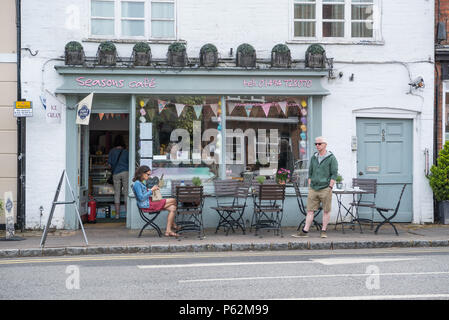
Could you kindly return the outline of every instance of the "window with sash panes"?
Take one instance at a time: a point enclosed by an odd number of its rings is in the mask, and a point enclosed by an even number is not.
[[[293,4],[293,39],[316,40],[332,41],[332,39],[339,40],[376,40],[377,32],[379,21],[376,21],[377,12],[380,0],[292,0]]]
[[[90,17],[90,37],[126,39],[176,39],[175,0],[91,0]]]

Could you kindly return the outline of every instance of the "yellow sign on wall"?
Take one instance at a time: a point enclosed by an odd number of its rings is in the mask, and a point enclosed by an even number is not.
[[[16,101],[15,104],[14,113],[14,117],[32,117],[33,115],[32,102],[30,101]]]

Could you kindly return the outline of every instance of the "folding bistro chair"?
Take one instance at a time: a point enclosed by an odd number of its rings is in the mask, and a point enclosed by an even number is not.
[[[401,199],[404,193],[405,189],[407,185],[406,182],[403,186],[398,202],[395,209],[392,209],[376,207],[375,208],[384,220],[378,225],[375,231],[376,235],[380,227],[386,223],[388,223],[392,226],[395,231],[396,235],[399,235],[397,230],[396,228],[391,221],[397,214],[400,206]],[[392,211],[394,210],[394,212],[388,217],[387,218],[386,214],[388,211]]]
[[[172,197],[176,198],[176,187],[181,185],[182,181],[184,181],[184,185],[187,186],[192,186],[193,184],[192,180],[171,180],[171,189]]]
[[[158,225],[154,222],[155,220],[161,212],[163,210],[155,211],[145,211],[138,206],[137,206],[139,213],[141,217],[146,223],[142,228],[139,233],[138,237],[141,237],[143,230],[149,226],[154,228],[158,233],[159,237],[161,237],[162,233]],[[131,187],[136,198],[137,199],[136,193],[134,189],[134,183]]]
[[[356,206],[357,214],[359,221],[366,221],[371,222],[371,230],[373,229],[374,223],[374,219],[375,205],[377,190],[377,179],[368,179],[352,178],[352,187],[358,187],[367,193],[360,195],[358,202],[351,203],[351,205]],[[359,219],[358,208],[360,207],[371,208],[371,220],[367,219]],[[372,198],[368,199],[365,197],[368,195],[372,195]]]
[[[215,180],[214,183],[217,206],[211,208],[216,210],[220,217],[215,233],[217,233],[220,227],[223,227],[227,236],[231,229],[235,233],[234,227],[242,229],[244,235],[245,234],[246,228],[243,216],[246,206],[246,202],[248,195],[249,186],[239,181],[233,180]]]
[[[304,223],[305,225],[307,214],[307,210],[305,205],[304,204],[298,181],[296,181],[293,183],[299,208],[304,217],[297,229],[299,231],[301,228]],[[321,224],[315,220],[322,210],[321,206],[319,209],[314,212],[314,216],[313,223],[316,227],[319,232],[321,229]]]
[[[203,200],[203,186],[176,186],[176,197],[177,205],[176,224],[181,228],[176,232],[179,234],[186,232],[198,232],[198,236],[200,239],[204,238],[204,231],[202,213],[204,203]]]
[[[260,184],[257,180],[258,179],[253,178],[251,182],[247,182],[249,181],[245,182],[250,185],[250,190],[254,205],[254,210],[256,207],[256,200],[258,196],[259,192],[259,188]],[[250,227],[250,232],[252,232],[252,227],[255,226],[254,219],[255,221],[256,212],[254,211],[253,215],[252,215]],[[264,184],[275,184],[277,183],[273,180],[269,179],[264,181]]]
[[[256,230],[255,235],[257,236],[260,229],[274,230],[283,237],[281,226],[285,196],[285,185],[275,184],[259,184],[259,190],[255,204],[254,210],[255,216],[255,228]]]

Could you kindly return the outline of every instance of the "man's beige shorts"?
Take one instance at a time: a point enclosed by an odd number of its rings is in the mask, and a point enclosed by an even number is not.
[[[320,207],[320,203],[325,213],[326,212],[330,212],[331,210],[332,198],[332,191],[333,190],[328,187],[325,188],[317,191],[311,188],[309,188],[307,201],[307,212],[314,211],[318,210]]]

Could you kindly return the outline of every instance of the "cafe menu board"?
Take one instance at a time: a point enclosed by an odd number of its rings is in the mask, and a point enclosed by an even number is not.
[[[140,124],[139,136],[140,144],[140,165],[148,165],[152,170],[153,151],[152,128],[152,122],[145,122]]]

